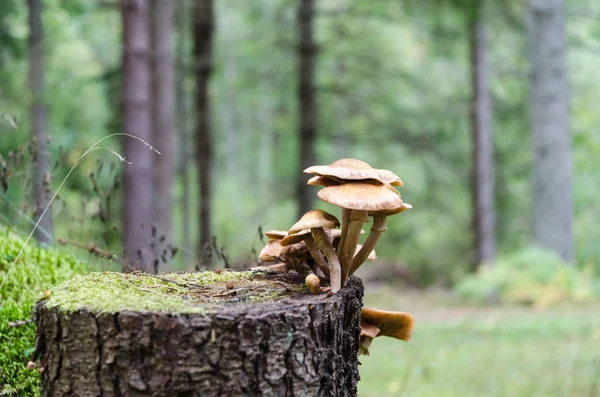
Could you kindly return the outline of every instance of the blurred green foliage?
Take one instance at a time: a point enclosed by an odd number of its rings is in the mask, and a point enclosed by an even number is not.
[[[594,268],[590,265],[581,268],[564,263],[558,255],[553,252],[532,246],[508,255],[500,257],[494,264],[481,266],[476,273],[465,276],[455,287],[457,293],[473,302],[484,303],[495,297],[505,303],[516,303],[529,304],[541,308],[570,301],[577,303],[587,302],[600,296],[600,280],[594,277]]]
[[[319,134],[316,148],[318,163],[326,164],[343,157],[355,157],[395,172],[405,181],[401,196],[415,208],[389,220],[388,229],[376,248],[380,258],[405,264],[421,286],[433,283],[454,284],[466,273],[472,254],[472,214],[470,200],[471,137],[469,116],[470,76],[466,15],[460,7],[426,7],[415,1],[320,1],[316,21]],[[240,265],[253,261],[261,247],[257,229],[286,229],[296,221],[295,181],[299,174],[297,157],[295,0],[267,0],[259,2],[222,1],[216,3],[215,67],[211,87],[215,149],[213,227],[219,246],[224,246],[232,262]],[[118,8],[86,0],[49,0],[45,2],[47,88],[52,156],[56,159],[62,146],[67,160],[53,171],[53,186],[57,185],[77,157],[97,139],[119,129],[120,18]],[[497,236],[499,252],[504,255],[530,243],[531,190],[530,185],[531,160],[528,83],[528,61],[523,2],[492,2],[488,30],[495,133]],[[586,16],[590,4],[580,0],[568,0],[568,54],[573,135],[575,226],[578,264],[592,263],[600,271],[600,230],[594,223],[600,216],[596,190],[600,183],[600,136],[597,132],[600,119],[596,104],[600,89],[597,71],[600,66],[600,20]],[[0,152],[5,158],[9,151],[26,144],[30,132],[26,60],[27,12],[24,1],[3,0],[1,6],[9,10],[0,24],[0,40],[12,44],[3,47],[0,59],[0,113],[9,115],[18,123],[16,129],[0,118]],[[106,227],[95,216],[100,201],[90,190],[89,174],[101,163],[114,160],[110,152],[94,152],[69,179],[54,209],[57,235],[86,243],[90,241],[105,244]],[[29,196],[20,179],[15,179],[0,202],[0,221],[28,232],[32,225],[14,210]],[[194,77],[189,69],[182,74],[186,112],[176,116],[189,135],[194,121],[193,99]],[[174,243],[183,242],[181,205],[175,205]],[[196,176],[193,163],[190,181],[192,191],[191,209],[197,208]],[[114,231],[103,247],[117,253],[122,249]],[[198,239],[198,217],[194,210],[190,216],[192,242]],[[318,201],[315,188],[315,206],[339,216],[339,209]],[[118,225],[119,196],[112,201],[113,221],[109,228]],[[192,268],[179,253],[172,268]],[[179,176],[174,187],[177,200],[181,199],[183,182]],[[185,49],[192,49],[188,28]],[[106,144],[118,152],[118,140]],[[189,57],[179,62],[189,66]]]
[[[43,249],[32,243],[26,247],[7,278],[7,272],[18,254],[25,240],[10,230],[0,228],[0,282],[6,280],[0,292],[0,396],[39,396],[39,374],[37,370],[26,370],[26,364],[31,358],[35,342],[35,324],[30,324],[14,328],[9,326],[9,322],[31,319],[31,312],[35,301],[41,297],[44,290],[48,290],[59,283],[85,271],[85,266],[62,249]]]

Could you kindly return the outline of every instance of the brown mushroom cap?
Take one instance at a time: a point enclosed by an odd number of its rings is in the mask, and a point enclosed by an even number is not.
[[[413,209],[412,205],[407,203],[403,203],[401,206],[392,210],[375,211],[371,211],[367,214],[370,216],[380,214],[388,216],[394,215],[402,212],[408,209]]]
[[[390,184],[396,186],[404,186],[399,177],[391,171],[382,169],[375,169],[367,163],[363,161],[355,159],[340,159],[329,165],[320,165],[309,167],[303,171],[306,173],[312,174],[333,179],[337,178],[341,180],[359,180],[372,179],[384,184]]]
[[[376,253],[374,249],[369,253],[369,254],[367,257],[368,260],[373,260],[377,259]],[[355,256],[361,250],[363,246],[362,244],[358,244],[356,247],[355,252]]]
[[[329,186],[342,184],[344,182],[337,178],[333,178],[317,176],[314,176],[309,179],[307,183],[308,185],[317,186],[325,186],[325,187]]]
[[[323,228],[332,229],[340,226],[339,219],[323,210],[318,209],[316,210],[311,210],[304,214],[299,221],[294,224],[289,230],[288,234],[293,235],[307,229],[318,228]]]
[[[369,211],[390,211],[395,210],[403,205],[399,192],[390,185],[375,185],[366,183],[354,182],[341,185],[325,187],[318,192],[318,197],[324,201],[347,209]]]
[[[272,230],[264,233],[265,236],[269,239],[280,239],[284,238],[287,234],[287,231],[277,230]]]
[[[268,262],[276,260],[283,254],[283,248],[281,245],[281,240],[277,239],[269,239],[267,243],[260,253],[259,256],[260,259]]]
[[[299,243],[303,241],[306,235],[311,233],[311,229],[304,229],[306,230],[302,230],[295,234],[290,235],[286,235],[280,242],[281,246],[283,247]]]
[[[361,321],[366,322],[380,329],[379,336],[386,336],[407,341],[411,339],[414,322],[414,318],[409,313],[399,312],[385,311],[369,308],[363,308],[361,314]]]
[[[361,321],[360,326],[361,331],[360,335],[361,337],[366,336],[372,338],[374,338],[380,334],[380,329],[377,327],[365,321]]]

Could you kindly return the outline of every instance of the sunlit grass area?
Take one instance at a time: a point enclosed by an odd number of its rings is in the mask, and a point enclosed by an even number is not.
[[[514,306],[476,307],[464,306],[450,296],[440,292],[407,292],[401,288],[366,286],[365,306],[384,309],[408,311],[416,317],[416,324],[412,340],[408,343],[386,338],[377,338],[370,347],[371,356],[361,356],[359,397],[405,396],[416,397],[544,396],[600,396],[600,305],[564,306],[543,310]]]

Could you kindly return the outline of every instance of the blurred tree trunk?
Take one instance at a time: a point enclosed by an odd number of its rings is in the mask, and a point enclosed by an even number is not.
[[[42,8],[42,0],[28,0],[29,12],[29,82],[32,95],[32,103],[31,114],[33,130],[33,136],[35,147],[34,190],[34,218],[38,219],[49,204],[50,194],[50,155],[47,148],[47,117],[45,101],[44,80],[44,34],[41,16]],[[51,244],[53,240],[53,225],[50,207],[35,230],[35,237],[41,243]]]
[[[315,63],[317,47],[314,41],[314,0],[299,0],[297,13],[298,33],[298,73],[299,77],[297,94],[299,107],[298,131],[299,135],[299,166],[301,171],[315,163],[315,154],[314,150],[317,124],[317,112],[315,82]],[[313,192],[308,188],[306,174],[299,172],[297,182],[297,197],[299,201],[299,217],[312,208]]]
[[[531,69],[531,102],[534,158],[533,175],[533,233],[534,241],[541,246],[555,251],[566,261],[572,262],[574,258],[572,179],[571,140],[569,113],[569,90],[566,66],[565,8],[562,0],[528,0],[527,6]]]
[[[472,159],[472,197],[475,255],[472,270],[476,270],[480,264],[493,262],[495,258],[495,218],[494,185],[493,134],[493,118],[489,76],[489,69],[487,53],[486,14],[486,0],[474,0],[476,2],[470,24],[472,97],[471,110],[473,152]]]
[[[178,32],[177,49],[177,56],[176,90],[177,124],[179,144],[179,152],[180,158],[179,165],[179,169],[182,182],[182,195],[181,199],[182,213],[182,235],[183,239],[184,255],[186,263],[191,262],[192,243],[191,242],[191,218],[190,199],[191,193],[189,180],[190,154],[189,146],[190,142],[189,131],[189,119],[187,93],[185,86],[185,81],[188,74],[188,51],[187,53],[188,23],[189,19],[187,18],[190,8],[186,0],[180,0],[177,4],[176,16]]]
[[[211,262],[210,253],[210,245],[212,237],[211,224],[211,201],[212,191],[211,186],[212,164],[212,141],[210,116],[209,83],[212,66],[212,43],[214,27],[213,0],[197,0],[194,4],[194,61],[196,84],[196,136],[198,171],[200,194],[199,206],[200,226],[200,234],[199,255],[203,265],[210,266]]]
[[[151,142],[150,107],[150,45],[148,0],[121,0],[121,7],[123,26],[123,71],[122,80],[123,132],[140,138],[147,142]],[[127,261],[129,268],[147,270],[153,257],[151,247],[152,199],[155,195],[152,191],[152,152],[142,143],[129,137],[123,137],[124,158],[132,164],[124,164],[123,171],[124,196],[123,203],[123,237],[124,257]]]
[[[153,181],[154,195],[153,210],[155,222],[167,239],[171,240],[172,214],[173,200],[172,193],[174,170],[175,129],[174,112],[175,108],[174,87],[174,69],[172,53],[173,5],[172,0],[152,0],[152,50],[152,111],[153,145],[163,154],[154,158]]]

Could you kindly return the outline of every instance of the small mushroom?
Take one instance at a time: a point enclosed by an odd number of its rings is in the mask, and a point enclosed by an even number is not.
[[[403,203],[395,209],[369,212],[369,216],[373,216],[373,223],[366,241],[365,242],[360,251],[357,252],[352,260],[350,267],[349,274],[353,274],[364,262],[368,257],[374,248],[383,232],[387,230],[386,225],[386,221],[387,217],[404,211],[413,207],[407,203]]]
[[[305,279],[305,283],[308,288],[312,294],[317,294],[328,291],[332,288],[327,287],[323,289],[320,285],[320,281],[319,277],[314,274],[308,274]]]
[[[339,226],[340,224],[336,217],[322,210],[310,210],[297,222],[289,229],[288,234],[280,244],[285,245],[300,241],[304,241],[312,256],[317,264],[325,275],[330,275],[332,290],[335,294],[341,287],[341,269],[337,255],[324,229],[331,229]],[[322,253],[324,253],[330,264],[328,266]]]
[[[361,333],[359,351],[359,355],[364,354],[368,355],[368,348],[373,338],[380,336],[386,336],[406,341],[411,340],[414,323],[414,319],[410,314],[403,312],[385,311],[369,308],[363,308],[361,312]],[[375,332],[375,327],[379,331]]]
[[[318,197],[325,201],[343,208],[342,235],[338,248],[338,254],[342,269],[342,283],[345,284],[350,273],[350,268],[363,224],[368,221],[369,212],[395,210],[403,204],[399,192],[388,184],[382,185],[376,185],[358,182],[353,182],[344,184],[326,187],[318,192]],[[344,222],[347,227],[347,233],[344,232]]]
[[[277,261],[286,263],[290,269],[295,269],[299,274],[304,274],[311,268],[304,262],[310,257],[305,243],[301,241],[294,243],[286,244],[286,246],[281,245],[282,240],[276,239],[270,239],[260,253],[259,257],[262,261],[269,262]]]

